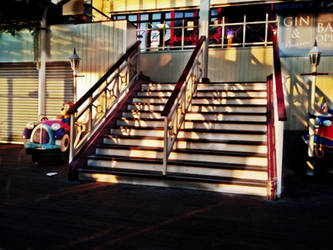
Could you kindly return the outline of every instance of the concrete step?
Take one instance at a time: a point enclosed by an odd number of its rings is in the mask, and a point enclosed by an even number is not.
[[[262,82],[257,82],[251,83],[245,82],[247,83],[228,82],[226,83],[199,83],[197,89],[200,90],[265,90],[268,88],[267,87],[266,83]]]
[[[179,130],[177,138],[180,139],[184,138],[191,139],[198,139],[221,140],[230,140],[237,141],[235,140],[258,142],[264,142],[268,139],[265,133],[260,133],[255,132],[251,133],[245,132],[241,133],[241,132],[229,130],[230,131],[224,131],[216,130],[218,131],[202,130]],[[124,127],[122,128],[113,128],[109,131],[111,135],[134,136],[148,136],[159,137],[164,138],[164,129],[152,129],[134,128]]]
[[[170,161],[168,165],[167,170],[168,174],[188,174],[205,176],[224,177],[247,180],[252,180],[267,181],[267,173],[261,167],[254,168],[243,166],[238,165],[218,164],[213,165],[205,164],[200,164],[178,161]],[[135,158],[129,159],[124,157],[110,156],[101,156],[95,155],[89,157],[88,162],[88,166],[91,168],[97,168],[115,169],[131,170],[148,171],[163,172],[161,160],[148,160],[140,158]]]
[[[198,105],[194,104],[196,105],[192,105],[190,110],[193,112],[236,112],[259,113],[266,113],[267,109],[265,105],[255,106],[254,105],[250,106],[245,106],[240,105],[238,106],[216,105]],[[139,110],[142,111],[163,111],[165,105],[157,104],[158,105],[148,104],[137,104],[136,103],[128,105],[128,110],[131,111]]]
[[[91,168],[78,169],[79,180],[108,182],[113,183],[119,183],[137,185],[154,186],[170,188],[170,187],[174,188],[189,189],[227,193],[236,194],[260,196],[267,196],[267,186],[266,181],[239,179],[224,177],[214,177],[189,174],[185,174],[171,173],[166,176],[161,176],[160,171],[145,171],[108,168],[101,168],[95,167]]]
[[[236,152],[226,151],[228,152],[218,151],[194,150],[177,150],[170,153],[169,159],[172,160],[188,161],[192,161],[204,163],[214,163],[219,162],[229,164],[239,164],[253,166],[267,167],[267,161],[266,154],[251,154]],[[96,149],[96,155],[107,155],[111,156],[132,157],[137,157],[151,159],[163,159],[163,151],[155,148],[145,147],[141,147],[118,145],[99,145]]]
[[[150,104],[163,104],[165,105],[167,103],[168,99],[168,97],[134,97],[132,101],[133,103]]]
[[[245,141],[235,140],[236,141],[229,140],[225,140],[199,139],[193,139],[184,138],[176,140],[174,148],[178,149],[195,149],[218,150],[238,152],[259,153],[267,154],[267,146],[262,142],[253,143],[249,143],[249,141]],[[164,137],[140,136],[126,136],[108,135],[103,139],[103,143],[109,145],[109,144],[116,145],[138,146],[155,147],[162,149],[164,145]]]
[[[194,97],[192,101],[192,104],[202,104],[227,105],[266,105],[267,103],[267,99],[265,98],[246,98],[248,97],[241,98],[227,97],[229,98],[221,97],[223,98],[217,97],[206,98],[200,97]]]
[[[186,113],[185,118],[187,120],[192,120],[213,121],[253,121],[266,122],[267,118],[266,119],[266,114],[254,113],[244,114],[246,113],[238,113],[240,114],[234,113],[229,113],[231,114],[225,113],[203,113],[190,112]]]
[[[267,130],[267,126],[265,122],[261,123],[251,123],[247,122],[241,123],[239,121],[227,123],[228,122],[203,121],[189,120],[185,120],[184,127],[186,129],[210,129],[225,130],[229,130],[250,131],[257,131],[266,132]],[[162,125],[163,127],[163,122]]]
[[[137,97],[170,97],[172,93],[171,89],[170,91],[156,91],[146,90],[148,91],[143,91],[137,92]]]
[[[236,121],[213,121],[191,120],[185,120],[184,127],[186,129],[206,129],[229,130],[252,131],[259,131],[266,132],[267,128],[266,122],[258,122],[242,121],[244,122]],[[139,127],[143,128],[147,127],[156,128],[164,128],[164,122],[162,118],[153,120],[154,119],[132,119],[122,118],[121,120],[117,120],[117,126],[122,126]]]
[[[153,90],[151,91],[160,90],[168,90],[173,91],[173,88],[174,90],[176,84],[174,83],[145,83],[141,85],[141,90]]]
[[[215,91],[209,90],[198,90],[196,94],[196,97],[210,97],[208,98],[215,97],[239,97],[244,97],[251,98],[262,97],[266,97],[267,95],[266,91],[240,91],[220,90],[213,90]]]
[[[187,112],[185,116],[185,120],[192,120],[215,121],[259,121],[263,122],[266,121],[266,113],[252,113],[240,112],[236,113],[228,112],[204,112],[200,113],[194,112]],[[163,116],[161,116],[161,112],[156,110],[157,111],[146,111],[135,110],[128,112],[123,112],[121,116],[125,118],[146,119],[163,119]]]

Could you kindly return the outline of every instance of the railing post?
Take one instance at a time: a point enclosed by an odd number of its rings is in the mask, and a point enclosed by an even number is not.
[[[72,114],[70,116],[70,140],[69,157],[69,161],[70,163],[73,159],[75,154],[75,144],[74,146],[75,138],[75,116],[76,115]]]
[[[93,119],[92,115],[93,109],[93,98],[91,95],[89,98],[89,106],[90,104],[88,117],[89,131],[91,132],[93,128]]]
[[[168,131],[168,116],[165,116],[164,119],[164,142],[163,159],[163,167],[162,174],[164,177],[167,173],[167,169],[168,153]]]

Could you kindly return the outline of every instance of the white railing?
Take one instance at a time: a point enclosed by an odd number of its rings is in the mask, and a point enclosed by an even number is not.
[[[226,21],[224,16],[218,21],[222,23],[209,24],[209,47],[220,47],[218,48],[233,47],[260,46],[267,46],[273,43],[269,35],[271,31],[271,27],[277,25],[277,20],[270,20],[267,12],[264,20],[256,21],[247,20],[247,16],[243,14],[243,21],[231,23]],[[197,25],[190,26],[186,25],[184,20],[182,20],[182,25],[173,27],[168,26],[169,21],[164,21],[156,27],[148,28],[137,28],[137,35],[142,42],[141,47],[141,51],[148,51],[178,49],[182,50],[187,49],[194,48],[198,37],[199,31]],[[151,38],[154,31],[158,37],[158,44],[147,43]],[[259,34],[258,30],[260,29],[264,30]],[[173,45],[174,41],[179,43],[177,45]]]
[[[85,95],[80,98],[68,112],[70,115],[70,125],[71,129],[70,138],[70,143],[69,162],[71,163],[75,156],[89,140],[92,136],[100,127],[105,120],[117,107],[138,77],[138,72],[137,68],[138,64],[139,46],[140,42],[138,42],[127,50],[126,54],[121,57],[108,71]]]
[[[203,43],[205,42],[205,38],[206,37],[202,36],[199,41],[198,45],[194,50],[169,99],[162,112],[162,116],[164,116],[164,140],[163,163],[163,167],[162,174],[165,175],[167,174],[167,164],[169,156],[173,148],[174,144],[177,139],[178,132],[181,128],[187,111],[191,104],[192,98],[196,92],[197,87],[197,83],[202,81],[203,73]]]

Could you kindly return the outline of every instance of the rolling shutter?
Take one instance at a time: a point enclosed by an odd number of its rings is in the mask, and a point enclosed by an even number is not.
[[[23,142],[22,136],[22,132],[27,122],[34,122],[38,121],[38,70],[33,62],[29,63],[0,63],[0,142],[14,142],[18,143]],[[67,77],[73,73],[68,62],[47,63],[46,69],[46,114],[50,119],[59,114],[62,104],[67,101],[72,101],[73,97],[73,78]]]

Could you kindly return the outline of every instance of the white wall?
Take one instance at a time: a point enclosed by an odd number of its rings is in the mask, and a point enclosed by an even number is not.
[[[272,47],[253,47],[251,48],[237,48],[215,49],[209,49],[208,70],[208,77],[212,82],[225,81],[266,81],[266,76],[272,73]],[[147,52],[141,54],[140,63],[141,71],[145,74],[151,77],[152,80],[162,82],[176,82],[180,76],[186,64],[190,57],[193,50],[186,50],[184,51],[158,52]]]
[[[306,130],[308,117],[308,112],[309,90],[311,83],[312,76],[301,76],[301,73],[308,73],[311,71],[308,57],[282,57],[281,61],[283,73],[283,79],[286,99],[287,117],[286,130]],[[316,82],[316,97],[317,101],[323,95],[332,109],[333,107],[333,56],[322,56],[317,72],[328,73],[330,74],[327,76],[318,76]]]
[[[122,21],[92,23],[75,25],[76,24],[62,25],[55,25],[50,27],[50,43],[48,61],[60,61],[67,60],[73,53],[74,47],[81,60],[79,70],[79,74],[85,77],[78,77],[78,89],[77,94],[78,98],[84,94],[92,85],[96,83],[113,64],[119,59],[121,55],[125,53],[127,48],[136,42],[136,36],[135,27],[123,19]]]

